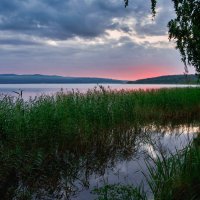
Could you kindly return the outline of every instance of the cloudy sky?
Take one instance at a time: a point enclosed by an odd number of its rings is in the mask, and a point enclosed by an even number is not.
[[[54,74],[66,76],[109,77],[111,78],[133,80],[141,78],[170,74],[182,74],[184,71],[184,67],[180,60],[180,56],[178,51],[174,49],[174,43],[168,41],[167,28],[167,23],[174,15],[173,7],[170,1],[160,0],[157,9],[157,17],[152,21],[150,0],[130,0],[129,6],[125,10],[123,0],[0,0],[0,73],[35,74]],[[192,74],[193,70],[191,67],[190,71]]]

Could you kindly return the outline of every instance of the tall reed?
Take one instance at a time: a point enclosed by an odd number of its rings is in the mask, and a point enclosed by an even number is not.
[[[35,98],[34,99],[30,98],[29,101],[25,101],[21,98],[15,99],[13,97],[5,96],[1,96],[0,101],[0,138],[14,142],[19,139],[21,141],[30,139],[33,144],[43,140],[53,140],[65,137],[77,137],[81,135],[89,136],[102,130],[110,130],[116,127],[124,126],[137,123],[143,124],[151,122],[152,123],[162,123],[168,121],[189,121],[192,119],[197,119],[200,115],[200,88],[193,88],[171,89],[128,91],[124,90],[118,91],[112,91],[101,88],[101,90],[96,89],[90,90],[85,94],[78,92],[74,92],[66,94],[62,92],[58,93],[54,96],[47,96],[43,95]]]

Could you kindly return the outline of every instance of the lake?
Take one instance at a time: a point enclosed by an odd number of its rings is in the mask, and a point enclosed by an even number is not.
[[[48,94],[50,95],[60,91],[62,88],[64,92],[68,92],[74,90],[78,90],[81,92],[85,92],[89,89],[93,89],[94,87],[98,87],[98,85],[102,85],[103,87],[108,88],[108,87],[113,90],[122,90],[120,89],[128,90],[149,89],[169,88],[184,87],[195,87],[198,85],[186,85],[170,84],[172,85],[166,84],[0,84],[0,93],[7,94],[14,96],[19,96],[14,92],[19,92],[19,90],[23,90],[23,97],[24,99],[28,99],[30,97],[34,97],[43,94]]]

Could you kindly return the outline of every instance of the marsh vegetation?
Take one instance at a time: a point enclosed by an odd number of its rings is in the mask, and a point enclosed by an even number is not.
[[[148,170],[148,175],[145,175],[151,194],[151,199],[158,200],[198,200],[200,197],[200,175],[199,171],[200,167],[200,157],[199,136],[195,140],[194,144],[190,144],[180,151],[178,151],[174,154],[172,154],[168,157],[162,153],[155,158],[150,157],[152,162],[148,161],[146,163]],[[124,199],[129,200],[145,200],[149,199],[145,191],[143,185],[138,186],[130,185],[113,184],[111,185],[106,185],[102,187],[94,189],[93,192],[98,195],[98,200],[120,200]],[[198,146],[196,143],[198,139]]]
[[[80,195],[83,188],[91,191],[91,177],[96,176],[100,177],[105,175],[106,171],[112,171],[118,163],[131,161],[146,144],[153,145],[167,134],[172,135],[177,128],[180,135],[180,127],[199,127],[200,107],[200,88],[189,88],[128,91],[124,90],[114,91],[100,87],[89,91],[85,94],[73,91],[66,94],[61,92],[51,96],[45,95],[29,99],[28,101],[18,98],[2,95],[0,101],[0,181],[0,195],[5,199],[84,199]],[[149,164],[153,164],[153,168],[149,166],[146,184],[153,193],[155,199],[165,199],[166,190],[172,199],[180,199],[172,191],[186,191],[194,183],[190,193],[196,195],[199,188],[199,147],[189,145],[198,130],[189,131],[192,135],[186,144],[178,148],[184,150],[176,152],[171,155],[158,157],[154,160],[149,159]],[[118,185],[119,190],[129,194],[130,190],[138,196],[144,188],[135,188],[131,186],[127,188],[123,182],[124,186]],[[110,199],[105,196],[101,197],[102,190],[95,189],[96,194],[100,194],[99,199]],[[110,190],[104,190],[108,195]],[[140,155],[143,160],[147,157]],[[99,198],[95,194],[92,198]],[[196,177],[197,185],[193,178]],[[108,189],[113,188],[111,184]],[[159,134],[155,137],[148,137]],[[100,186],[105,185],[101,182]],[[190,175],[186,176],[189,171]]]

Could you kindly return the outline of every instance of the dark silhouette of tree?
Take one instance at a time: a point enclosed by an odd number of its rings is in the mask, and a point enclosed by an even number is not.
[[[177,17],[169,22],[168,24],[169,30],[169,38],[171,39],[175,39],[177,47],[179,50],[182,56],[182,61],[184,62],[186,70],[187,72],[187,64],[192,65],[195,67],[197,73],[200,74],[200,0],[173,0],[176,13]]]
[[[174,39],[176,43],[176,48],[179,49],[185,68],[187,74],[188,70],[187,66],[190,65],[194,66],[197,73],[198,74],[200,75],[200,0],[172,0],[176,14],[176,18],[171,20],[168,24],[169,32],[169,38],[170,40]],[[152,4],[152,13],[154,17],[156,13],[156,6],[157,0],[151,0]],[[128,5],[129,0],[124,0],[125,2],[125,6],[129,6]]]

